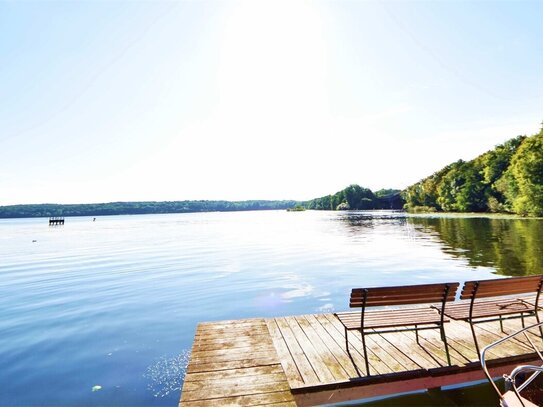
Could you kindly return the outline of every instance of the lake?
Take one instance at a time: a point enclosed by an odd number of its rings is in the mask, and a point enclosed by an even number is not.
[[[196,324],[203,321],[325,312],[348,309],[348,295],[352,287],[454,281],[512,275],[538,274],[543,272],[543,220],[499,217],[449,216],[414,216],[392,211],[358,212],[316,212],[259,211],[247,212],[123,216],[67,218],[65,226],[49,227],[47,219],[0,219],[0,367],[0,405],[105,406],[176,406]]]

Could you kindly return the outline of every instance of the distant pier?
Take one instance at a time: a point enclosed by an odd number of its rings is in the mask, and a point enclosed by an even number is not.
[[[49,226],[51,226],[64,225],[65,221],[64,217],[50,217],[49,220]]]

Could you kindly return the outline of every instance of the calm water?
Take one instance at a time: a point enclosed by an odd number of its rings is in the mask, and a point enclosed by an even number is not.
[[[362,286],[454,281],[503,275],[543,273],[543,220],[527,220],[448,217],[412,217],[392,212],[256,212],[100,217],[94,222],[89,218],[68,218],[63,227],[48,227],[46,219],[0,220],[0,384],[0,405],[176,406],[183,374],[197,321],[324,312],[347,309],[348,293],[353,286]]]

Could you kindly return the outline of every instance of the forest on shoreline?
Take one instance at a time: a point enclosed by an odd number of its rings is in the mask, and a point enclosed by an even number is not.
[[[35,204],[0,206],[0,218],[46,217],[55,216],[92,216],[138,214],[159,214],[222,211],[279,210],[292,208],[296,206],[317,210],[405,209],[412,212],[475,212],[510,213],[525,216],[543,216],[543,127],[540,132],[530,137],[520,136],[513,138],[470,161],[458,160],[403,190],[382,189],[374,193],[369,189],[353,184],[338,192],[308,201],[282,200],[213,201],[201,200],[172,201],[120,202],[88,204]]]
[[[512,213],[524,216],[543,216],[543,129],[532,137],[518,136],[469,161],[458,160],[402,191],[402,197],[406,200],[405,209],[416,212],[440,211],[451,212],[479,212]]]
[[[291,208],[301,202],[290,200],[275,201],[261,200],[233,201],[212,201],[201,200],[197,201],[167,201],[157,202],[153,201],[139,202],[121,202],[86,204],[35,204],[0,206],[0,218],[19,218],[65,216],[94,216],[117,215],[156,214],[202,212],[214,212],[219,211],[224,212],[258,210],[277,210]]]

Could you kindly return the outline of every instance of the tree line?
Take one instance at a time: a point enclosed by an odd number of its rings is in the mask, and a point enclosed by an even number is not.
[[[59,216],[92,216],[138,214],[156,214],[202,212],[225,211],[272,210],[291,208],[301,203],[293,200],[272,201],[264,200],[230,201],[213,201],[200,200],[196,201],[169,201],[157,202],[153,201],[143,202],[121,202],[86,204],[35,204],[0,206],[0,218],[44,217]]]
[[[85,216],[176,213],[220,211],[271,210],[285,209],[301,206],[308,209],[325,210],[406,209],[410,211],[489,212],[501,212],[514,213],[525,216],[543,216],[543,129],[531,137],[519,136],[504,143],[470,161],[459,160],[445,167],[402,191],[394,189],[382,189],[374,193],[369,189],[353,184],[338,192],[308,201],[280,200],[214,201],[199,200],[195,201],[139,202],[121,202],[90,204],[41,204],[0,206],[0,218],[67,216]]]
[[[346,188],[332,195],[328,195],[305,202],[304,205],[307,209],[324,210],[350,210],[387,209],[402,209],[404,202],[400,194],[400,190],[390,189],[382,189],[374,193],[370,189],[362,187],[356,184],[352,184]]]
[[[543,216],[543,129],[532,137],[518,136],[469,161],[460,160],[447,166],[428,177],[402,191],[402,195],[406,202],[405,206],[406,210],[419,211],[486,212],[502,212],[513,213],[525,216]]]

